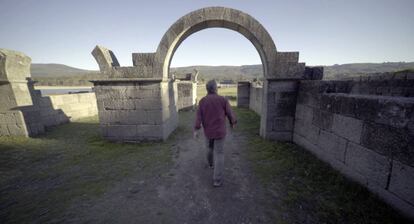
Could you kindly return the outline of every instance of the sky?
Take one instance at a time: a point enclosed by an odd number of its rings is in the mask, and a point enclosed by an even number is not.
[[[221,6],[234,8],[245,12],[257,19],[267,30],[273,38],[278,51],[300,51],[300,61],[310,65],[326,65],[350,63],[414,61],[414,0],[289,0],[284,1],[270,0],[225,0],[219,1],[197,0],[121,0],[117,1],[111,0],[0,0],[0,47],[20,51],[31,57],[33,63],[58,63],[85,69],[98,70],[98,65],[90,53],[96,45],[105,46],[114,52],[122,66],[132,66],[131,54],[137,52],[155,52],[163,35],[174,22],[189,12],[208,6]],[[172,60],[172,67],[195,65],[241,65],[262,63],[256,50],[248,40],[237,32],[221,28],[210,28],[195,33],[186,39],[177,50]]]

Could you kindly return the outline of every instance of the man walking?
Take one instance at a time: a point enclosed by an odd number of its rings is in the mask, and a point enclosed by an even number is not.
[[[223,148],[226,132],[225,118],[227,117],[230,123],[231,128],[234,128],[237,121],[232,111],[228,100],[225,98],[217,94],[217,84],[215,80],[210,80],[206,85],[206,87],[208,94],[200,100],[194,127],[194,138],[198,137],[198,132],[202,124],[206,138],[207,154],[207,158],[210,168],[214,167],[213,186],[218,187],[222,185],[222,180],[224,164],[224,153]]]

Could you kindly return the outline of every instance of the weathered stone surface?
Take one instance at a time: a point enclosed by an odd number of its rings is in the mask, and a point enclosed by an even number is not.
[[[359,144],[361,142],[362,128],[362,121],[357,119],[340,115],[334,113],[333,118],[332,131],[336,134],[349,140]]]
[[[323,76],[324,70],[322,66],[309,67],[307,66],[305,67],[304,78],[306,80],[322,80],[323,78]]]
[[[273,131],[278,131],[278,132],[282,131],[286,131],[291,132],[293,131],[294,119],[293,117],[277,117],[273,119]]]
[[[317,145],[323,150],[327,153],[330,154],[336,159],[342,162],[345,162],[345,152],[347,144],[347,140],[343,138],[332,133],[322,130],[321,129],[318,139]]]
[[[406,201],[411,204],[414,204],[414,168],[411,166],[406,165],[401,163],[397,161],[393,161],[393,164],[391,176],[389,188],[389,192],[390,191],[399,197],[403,200]]]
[[[101,72],[105,72],[110,70],[115,66],[120,66],[119,63],[114,54],[112,51],[104,47],[100,46],[96,46],[92,52],[92,54],[97,62],[100,68]]]
[[[295,117],[296,119],[300,119],[304,121],[305,123],[309,124],[312,122],[313,118],[313,108],[309,107],[305,105],[301,104],[297,103],[299,104],[296,104],[296,108]]]
[[[346,153],[345,163],[349,167],[362,175],[366,178],[373,184],[378,184],[382,188],[386,188],[388,176],[390,171],[390,167],[391,165],[390,160],[386,157],[366,148],[351,142],[349,142]]]
[[[272,39],[268,32],[263,28],[259,22],[252,17],[240,11],[228,8],[218,7],[210,7],[194,11],[186,15],[181,18],[171,26],[161,40],[156,53],[155,59],[159,62],[162,69],[157,69],[161,72],[153,75],[167,78],[169,74],[168,73],[169,64],[174,51],[184,39],[193,33],[205,28],[214,27],[221,27],[234,30],[240,33],[250,40],[258,49],[259,54],[261,54],[261,58],[266,58],[268,61],[263,61],[265,69],[265,76],[274,76],[276,67],[274,64],[276,61],[276,48]]]
[[[413,142],[413,136],[409,135],[405,129],[399,129],[384,125],[369,122],[365,122],[364,124],[362,137],[361,141],[362,145],[375,151],[381,154],[389,156],[393,156],[393,158],[409,165],[414,165],[414,150],[411,144],[409,144]]]
[[[26,78],[30,77],[30,68],[31,58],[20,52],[4,49],[0,49],[0,81],[6,81],[15,82],[22,81],[26,82]]]
[[[333,114],[329,112],[324,111],[317,109],[313,109],[313,117],[312,124],[324,130],[330,130],[332,126],[333,120]]]

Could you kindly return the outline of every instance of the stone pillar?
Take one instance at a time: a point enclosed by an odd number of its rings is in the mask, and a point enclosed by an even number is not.
[[[172,80],[164,80],[161,78],[153,78],[154,57],[154,53],[133,53],[133,67],[124,67],[114,66],[112,61],[117,61],[114,54],[109,54],[110,50],[97,46],[92,53],[100,67],[103,78],[99,80],[93,80],[97,101],[100,124],[101,130],[103,137],[111,141],[122,142],[130,142],[153,141],[166,140],[178,124],[178,116],[176,104],[177,100],[177,84]],[[102,57],[102,55],[111,55],[111,57]]]
[[[261,124],[260,135],[266,139],[282,141],[293,141],[293,132],[298,86],[298,81],[303,79],[305,71],[305,63],[298,63],[299,56],[299,52],[278,52],[277,56],[277,60],[274,64],[275,68],[275,73],[270,76],[264,81],[263,90],[263,95],[261,117]]]
[[[4,49],[0,49],[0,110],[4,111],[12,109],[21,106],[28,106],[33,104],[29,90],[27,84],[27,80],[30,76],[30,67],[31,59],[27,56],[22,53],[14,51]]]
[[[245,108],[249,108],[250,92],[250,82],[246,81],[239,81],[237,85],[237,107]]]
[[[23,114],[18,107],[29,106],[33,104],[31,96],[27,85],[28,81],[27,80],[30,76],[30,68],[31,58],[22,53],[4,49],[0,49],[0,136],[29,136],[28,128],[26,126]]]
[[[176,85],[172,82],[167,82],[156,79],[151,80],[145,79],[135,79],[113,80],[93,80],[97,101],[99,118],[102,135],[108,140],[120,142],[131,142],[150,141],[165,140],[177,126],[178,122],[178,116],[175,104],[176,98]]]
[[[262,114],[260,135],[266,139],[269,139],[283,141],[292,141],[293,137],[293,132],[296,103],[297,93],[298,81],[294,80],[266,80],[263,87],[264,91],[262,109]]]

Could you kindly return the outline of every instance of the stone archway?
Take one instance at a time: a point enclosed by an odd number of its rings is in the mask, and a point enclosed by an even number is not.
[[[102,132],[109,140],[133,141],[166,139],[177,126],[178,117],[176,104],[177,100],[177,86],[171,78],[169,72],[169,67],[173,56],[177,48],[187,37],[196,32],[210,27],[226,28],[238,32],[247,38],[256,48],[261,58],[264,74],[263,92],[261,114],[261,136],[268,139],[292,141],[297,89],[297,80],[302,79],[304,75],[305,63],[298,63],[299,52],[277,52],[276,47],[270,35],[260,23],[250,15],[235,9],[220,7],[209,7],[194,11],[178,19],[167,31],[162,38],[156,52],[152,53],[132,53],[133,67],[121,67],[112,51],[98,46],[92,52],[105,78],[93,81],[97,95],[99,115],[101,124]]]
[[[167,31],[162,38],[155,54],[155,59],[158,63],[155,65],[160,66],[156,71],[162,71],[161,75],[164,79],[169,78],[169,69],[172,58],[176,50],[183,41],[192,34],[204,29],[211,28],[226,28],[238,32],[247,38],[256,48],[260,56],[263,66],[264,76],[267,77],[274,73],[274,63],[276,60],[276,47],[271,37],[264,27],[253,17],[241,11],[229,8],[219,7],[209,7],[194,11],[182,17],[173,24]]]

